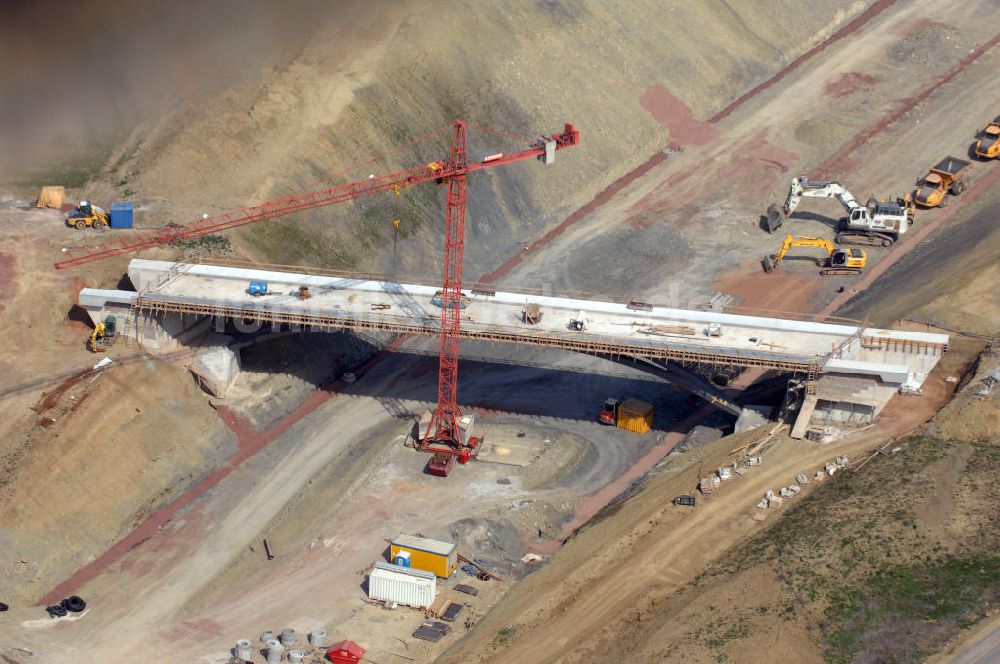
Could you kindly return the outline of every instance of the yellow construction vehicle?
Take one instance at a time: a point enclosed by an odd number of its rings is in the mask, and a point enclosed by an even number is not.
[[[110,315],[105,318],[104,322],[97,323],[87,342],[87,348],[92,352],[105,352],[109,346],[113,345],[117,335],[116,325],[117,321],[115,315]]]
[[[975,151],[976,155],[982,158],[992,159],[1000,156],[1000,116],[997,116],[986,128],[981,131],[975,147]]]
[[[91,204],[87,201],[81,201],[78,207],[66,216],[66,224],[79,230],[89,227],[99,230],[103,230],[109,226],[109,217],[107,212],[102,208]]]
[[[945,207],[948,201],[946,194],[958,196],[967,189],[968,185],[966,177],[973,164],[968,161],[951,156],[942,160],[930,169],[917,183],[918,188],[914,191],[913,200],[917,205],[928,208],[939,207]]]
[[[837,247],[829,240],[821,238],[788,235],[778,253],[773,256],[765,256],[763,263],[764,270],[769,273],[776,269],[784,259],[790,249],[794,247],[817,247],[822,249],[826,252],[825,256],[817,260],[817,264],[822,267],[821,274],[825,276],[848,274],[860,274],[867,265],[867,253],[862,249]]]

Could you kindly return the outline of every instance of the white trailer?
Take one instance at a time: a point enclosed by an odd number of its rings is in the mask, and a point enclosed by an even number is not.
[[[432,604],[436,596],[436,577],[434,573],[395,565],[380,561],[375,563],[368,580],[368,594],[371,599],[391,604],[405,605],[417,608],[426,608]]]

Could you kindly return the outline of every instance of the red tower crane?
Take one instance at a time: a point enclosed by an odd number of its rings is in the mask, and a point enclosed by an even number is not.
[[[453,126],[449,159],[381,176],[311,192],[291,195],[237,211],[205,217],[183,226],[172,226],[140,233],[99,247],[86,247],[68,251],[62,260],[54,264],[55,269],[65,269],[112,257],[202,236],[308,209],[330,205],[429,181],[448,184],[446,208],[439,369],[438,402],[429,427],[423,434],[422,448],[439,450],[442,443],[448,451],[457,451],[463,446],[458,424],[461,413],[457,399],[460,320],[467,174],[474,171],[536,157],[547,164],[553,162],[556,150],[577,145],[580,140],[579,131],[570,123],[565,124],[563,132],[539,139],[528,149],[512,154],[494,153],[472,163],[467,160],[466,123],[457,119]]]

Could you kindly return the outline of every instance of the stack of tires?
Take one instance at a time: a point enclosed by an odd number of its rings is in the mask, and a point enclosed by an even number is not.
[[[57,618],[65,616],[69,613],[81,613],[86,607],[86,602],[78,596],[72,596],[62,600],[59,604],[47,606],[46,609],[50,617]]]

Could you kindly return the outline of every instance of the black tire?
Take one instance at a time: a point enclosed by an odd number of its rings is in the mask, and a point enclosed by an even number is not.
[[[102,231],[106,229],[107,225],[106,223],[100,220],[95,220],[92,225],[92,228],[97,231]]]
[[[887,248],[892,246],[893,242],[893,240],[889,238],[882,238],[881,243],[882,246]]]
[[[0,602],[0,612],[6,612],[9,608],[9,607],[6,603]]]
[[[45,608],[50,616],[54,618],[66,616],[68,612],[66,609],[59,605],[52,605]]]
[[[82,221],[77,221],[74,226],[77,230],[82,230],[86,228],[86,224],[85,222],[81,220]]]
[[[61,601],[61,605],[69,611],[76,613],[82,612],[86,607],[86,602],[78,596],[72,596]]]

